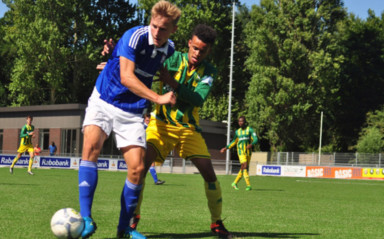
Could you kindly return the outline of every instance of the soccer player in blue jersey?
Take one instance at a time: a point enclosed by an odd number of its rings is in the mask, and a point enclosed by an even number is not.
[[[159,95],[150,89],[154,74],[175,51],[173,42],[168,39],[170,35],[176,31],[181,12],[176,6],[166,1],[158,1],[151,10],[151,20],[149,26],[139,26],[126,31],[117,44],[108,62],[98,78],[92,94],[89,99],[83,124],[84,141],[83,145],[82,158],[79,168],[79,193],[80,211],[85,223],[81,238],[88,238],[95,232],[96,226],[91,214],[92,203],[98,180],[97,161],[104,142],[113,129],[115,133],[117,146],[121,151],[127,166],[127,175],[121,196],[121,209],[117,232],[117,238],[147,238],[129,227],[129,222],[136,207],[142,186],[144,174],[144,158],[146,146],[146,138],[142,115],[144,109],[147,105],[148,100],[160,105],[167,104],[173,105],[177,102],[174,93],[170,92],[163,95]]]

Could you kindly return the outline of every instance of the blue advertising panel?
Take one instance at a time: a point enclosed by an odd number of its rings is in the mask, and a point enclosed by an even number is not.
[[[109,168],[109,160],[102,159],[98,159],[98,161],[97,165],[98,169],[103,169],[108,170]]]
[[[13,161],[16,156],[17,155],[1,155],[0,161],[0,165],[11,165]],[[22,156],[20,158],[15,165],[18,166],[28,166],[29,164],[29,156]]]
[[[71,162],[70,158],[60,158],[44,157],[40,157],[40,167],[53,168],[70,168],[71,166]]]
[[[265,175],[281,175],[281,166],[262,166],[262,174]]]

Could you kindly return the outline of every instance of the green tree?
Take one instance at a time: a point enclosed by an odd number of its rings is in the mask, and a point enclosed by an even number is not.
[[[14,46],[17,50],[10,77],[11,82],[8,87],[12,105],[56,104],[61,103],[85,103],[91,92],[98,73],[95,69],[96,64],[101,60],[100,52],[102,48],[104,38],[113,37],[126,30],[133,24],[137,24],[137,19],[134,15],[136,8],[127,1],[118,0],[113,2],[103,1],[53,0],[55,1],[41,0],[34,1],[28,0],[16,0],[9,4],[11,10],[9,14],[11,21],[4,28],[6,41]]]
[[[346,151],[356,144],[359,136],[359,132],[365,120],[366,113],[377,109],[384,104],[384,46],[384,13],[380,18],[375,16],[373,11],[370,10],[368,18],[364,20],[357,18],[352,14],[344,21],[340,24],[338,38],[340,49],[340,54],[345,55],[345,60],[342,66],[342,73],[340,76],[340,93],[339,91],[340,103],[339,109],[335,115],[335,126],[336,132],[339,136],[338,143]]]
[[[359,139],[356,146],[358,153],[380,153],[384,152],[384,107],[382,107],[381,110],[377,110],[372,112],[367,112],[366,123],[365,121],[366,126],[361,130]]]
[[[256,120],[250,123],[261,132],[264,138],[268,139],[272,150],[308,150],[318,144],[320,113],[323,109],[328,120],[326,124],[330,124],[338,102],[337,94],[339,89],[338,77],[340,73],[340,66],[344,59],[342,55],[337,54],[338,45],[334,38],[337,33],[337,23],[345,17],[346,12],[341,1],[335,0],[300,0],[296,1],[284,0],[262,0],[260,6],[254,6],[251,12],[251,19],[247,25],[245,31],[247,44],[250,49],[250,54],[246,62],[247,69],[253,76],[246,96],[248,107],[248,118]],[[325,139],[332,139],[332,130],[327,130]],[[325,129],[330,129],[330,125],[325,125]]]

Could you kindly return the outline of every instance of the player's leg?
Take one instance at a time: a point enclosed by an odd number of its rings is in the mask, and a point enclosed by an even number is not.
[[[155,167],[155,163],[152,163],[149,169],[150,174],[151,174],[155,184],[158,185],[158,184],[162,184],[165,182],[163,181],[159,180],[157,176],[157,173]]]
[[[89,125],[84,127],[83,134],[84,132],[83,146],[82,159],[80,163],[78,175],[79,188],[79,192],[80,212],[85,222],[85,226],[81,237],[86,238],[90,236],[94,233],[96,229],[96,225],[93,221],[92,217],[91,212],[93,201],[94,194],[97,186],[98,180],[98,176],[97,161],[103,144],[107,137],[107,134],[99,127],[95,125]]]
[[[208,206],[211,214],[211,231],[220,237],[227,238],[231,238],[232,236],[228,230],[224,226],[221,218],[222,210],[222,195],[221,188],[214,171],[212,163],[210,159],[202,158],[195,158],[191,160],[198,169],[204,179],[205,183],[205,191],[208,202]]]
[[[33,147],[30,147],[28,150],[30,156],[29,161],[28,172],[27,170],[28,174],[33,175],[35,174],[33,173],[32,172],[32,168],[34,157],[34,152]]]
[[[241,179],[243,175],[243,171],[244,170],[240,169],[237,175],[237,176],[231,186],[236,190],[240,190],[239,189],[237,185],[238,183]]]
[[[247,191],[251,190],[251,186],[249,176],[248,170],[249,166],[250,159],[250,155],[247,155],[246,160],[246,162],[242,164],[242,166],[244,174],[244,178],[247,186],[246,189]]]
[[[10,172],[12,175],[14,166],[15,165],[21,156],[23,152],[24,153],[25,151],[26,150],[22,151],[22,146],[20,146],[20,147],[17,152],[18,152],[18,153],[14,159],[10,167]]]
[[[151,144],[147,145],[146,153],[144,159],[144,164],[145,166],[143,179],[145,180],[147,172],[152,165],[154,160],[157,156],[157,152]],[[145,182],[143,182],[142,188],[138,202],[134,213],[133,216],[130,221],[130,226],[132,229],[136,229],[140,220],[141,216],[140,215],[141,206],[143,199],[144,190],[145,186]]]
[[[118,227],[118,231],[117,238],[131,236],[134,238],[146,238],[128,225],[133,215],[140,197],[140,193],[142,189],[142,185],[144,173],[144,163],[145,149],[141,147],[137,146],[130,146],[121,148],[125,161],[127,165],[127,177],[123,189],[121,196],[121,208],[119,222]]]

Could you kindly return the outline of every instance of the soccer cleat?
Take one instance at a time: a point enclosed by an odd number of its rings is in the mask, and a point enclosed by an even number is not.
[[[214,223],[212,223],[210,227],[212,232],[218,236],[218,237],[223,238],[231,239],[232,237],[231,233],[224,227],[222,220],[218,220]]]
[[[239,188],[238,188],[236,183],[232,183],[232,187],[236,190],[239,190]]]
[[[252,189],[251,186],[247,186],[246,189],[246,191],[250,191]]]
[[[130,227],[135,230],[136,230],[138,224],[140,219],[140,215],[133,215],[133,217],[131,219],[130,223]]]
[[[83,239],[88,238],[93,234],[94,234],[97,228],[96,224],[91,217],[85,217],[83,218],[84,222],[84,228],[81,234],[81,236]]]
[[[28,171],[29,176],[30,175],[34,175],[35,174],[31,171]]]
[[[117,238],[122,238],[139,239],[146,239],[146,237],[137,231],[131,228],[132,227],[126,227],[128,228],[124,231],[119,231],[117,234]]]
[[[160,185],[165,183],[165,181],[159,180],[154,184],[156,185]]]
[[[14,168],[10,167],[10,173],[13,174],[13,169]]]

